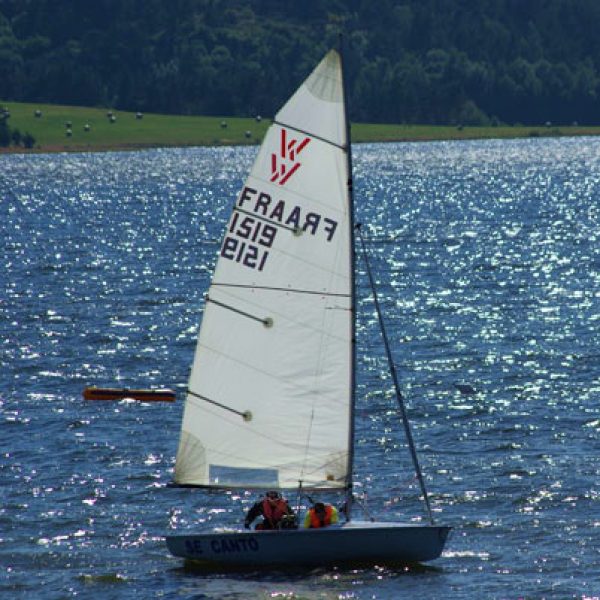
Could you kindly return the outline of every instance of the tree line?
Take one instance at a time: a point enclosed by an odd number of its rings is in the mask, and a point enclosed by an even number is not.
[[[600,124],[600,3],[596,0],[345,0],[305,0],[296,3],[268,0],[96,0],[87,3],[66,0],[0,0],[0,100],[43,102],[109,107],[125,110],[182,114],[271,116],[329,48],[337,45],[339,32],[344,34],[351,119],[368,122],[484,125],[498,123],[535,125],[550,122],[557,124]]]

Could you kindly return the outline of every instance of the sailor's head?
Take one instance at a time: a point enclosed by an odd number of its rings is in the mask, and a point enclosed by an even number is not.
[[[270,502],[275,503],[280,499],[281,499],[281,494],[277,491],[273,490],[269,490],[271,491],[266,492],[265,496]]]
[[[317,514],[325,514],[325,512],[326,512],[324,503],[320,502],[318,502],[314,504],[314,509]]]

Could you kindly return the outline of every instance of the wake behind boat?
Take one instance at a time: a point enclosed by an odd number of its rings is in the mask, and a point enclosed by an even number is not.
[[[226,231],[208,295],[188,387],[175,469],[175,484],[188,487],[223,488],[345,492],[345,523],[324,528],[268,531],[210,532],[166,536],[167,546],[173,555],[213,566],[289,566],[340,563],[415,563],[439,558],[451,528],[434,524],[395,372],[389,361],[409,445],[431,524],[361,522],[352,520],[355,398],[355,231],[353,209],[351,149],[340,53],[332,49],[278,113],[266,135],[249,176],[235,203]],[[382,319],[385,348],[391,357]]]

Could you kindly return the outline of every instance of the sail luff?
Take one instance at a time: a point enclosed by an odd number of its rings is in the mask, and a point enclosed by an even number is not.
[[[350,391],[351,395],[349,417],[349,444],[348,465],[346,483],[346,518],[350,522],[352,511],[355,422],[356,388],[356,282],[355,231],[354,224],[355,220],[351,134],[351,127],[348,115],[348,105],[344,63],[343,40],[340,34],[339,49],[343,96],[344,116],[346,139],[347,182],[346,187],[349,218],[349,230],[350,240],[349,257],[350,265],[349,269],[351,281],[350,285],[351,301],[350,337],[351,343],[350,350],[351,354],[350,363]]]

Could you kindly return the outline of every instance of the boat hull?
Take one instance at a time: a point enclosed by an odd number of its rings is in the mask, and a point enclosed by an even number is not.
[[[446,526],[422,525],[395,523],[351,523],[327,528],[272,531],[248,531],[166,536],[167,547],[173,555],[209,567],[319,566],[337,564],[407,564],[424,562],[436,559],[440,556],[451,528]]]

